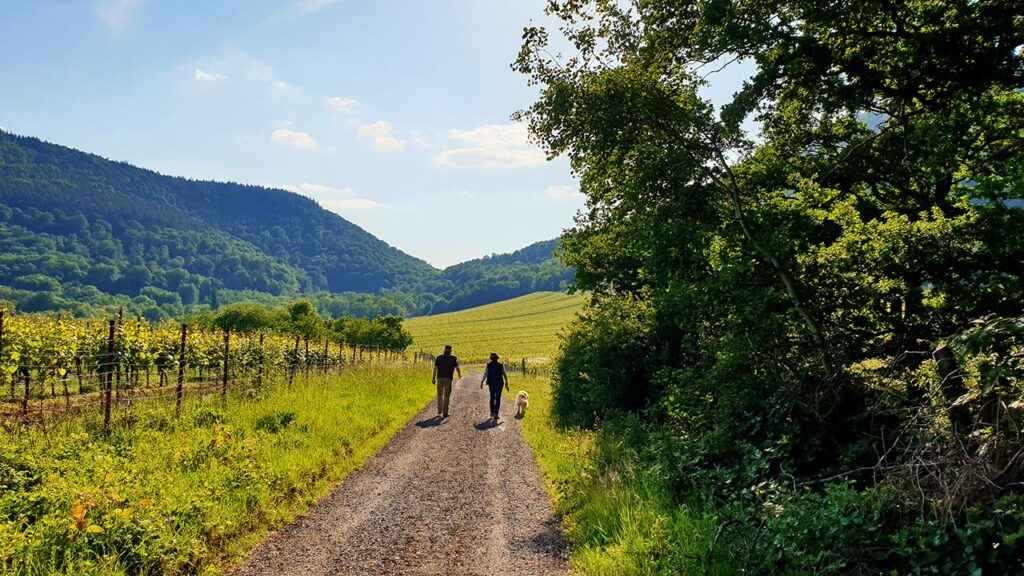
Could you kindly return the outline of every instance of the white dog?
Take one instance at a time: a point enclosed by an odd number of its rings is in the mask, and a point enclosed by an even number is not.
[[[527,392],[520,390],[516,396],[516,403],[517,411],[516,416],[519,417],[524,416],[529,403],[529,396]]]

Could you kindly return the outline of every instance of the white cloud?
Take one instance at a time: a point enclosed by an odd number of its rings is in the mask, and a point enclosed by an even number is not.
[[[406,144],[405,140],[397,138],[392,135],[393,127],[391,123],[386,121],[379,121],[374,123],[360,126],[357,131],[358,136],[362,138],[372,140],[374,150],[385,152],[404,151]]]
[[[325,195],[352,196],[354,193],[353,189],[348,187],[333,187],[320,184],[306,183],[290,184],[275,186],[282,189],[311,197],[318,198]]]
[[[414,131],[410,133],[409,138],[413,146],[423,149],[428,149],[434,147],[418,132]]]
[[[234,82],[267,85],[279,89],[296,87],[278,79],[272,66],[240,50],[228,47],[224,49],[220,55],[213,57],[203,58],[195,62],[194,67],[195,71],[193,76],[196,81],[211,83],[230,79]]]
[[[477,195],[472,191],[467,189],[457,189],[455,190],[450,190],[449,194],[456,197],[465,198],[472,198]]]
[[[299,15],[306,15],[316,13],[339,2],[341,0],[299,0],[292,5],[291,9],[294,14]]]
[[[133,26],[138,19],[147,0],[104,0],[97,5],[96,9],[98,14],[112,32],[122,32]]]
[[[208,83],[216,83],[227,80],[230,78],[226,75],[214,72],[207,71],[199,68],[195,68],[194,75],[194,79],[199,82]]]
[[[358,104],[357,100],[336,96],[327,99],[327,103],[331,108],[348,116],[355,114],[355,109]]]
[[[321,199],[320,202],[326,208],[337,211],[373,210],[387,208],[387,205],[376,201],[364,198],[352,198],[350,199],[328,200]]]
[[[448,132],[448,138],[468,145],[442,151],[434,157],[433,162],[438,165],[453,168],[519,168],[542,164],[547,160],[545,153],[533,145],[529,140],[529,132],[524,124],[506,124],[504,125],[484,125],[466,131],[454,129]]]
[[[296,131],[285,128],[281,128],[274,131],[271,136],[271,140],[280,144],[300,149],[318,149],[319,145],[308,133]]]
[[[545,191],[544,195],[548,198],[558,200],[556,199],[583,197],[583,194],[573,187],[561,185],[556,185],[554,186],[549,186]]]
[[[268,187],[278,188],[304,195],[316,201],[320,206],[338,213],[356,211],[365,211],[379,209],[390,208],[388,205],[371,199],[354,197],[355,191],[349,187],[337,187],[312,183],[301,183],[299,184],[269,185]]]

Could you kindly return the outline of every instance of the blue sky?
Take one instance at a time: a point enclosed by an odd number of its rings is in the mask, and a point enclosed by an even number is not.
[[[543,0],[279,0],[195,1],[173,0],[3,0],[0,7],[0,67],[4,79],[0,97],[0,127],[173,175],[284,187],[307,195],[400,249],[440,267],[494,252],[504,252],[559,235],[583,204],[564,158],[550,162],[527,141],[525,127],[510,122],[509,115],[533,102],[536,90],[508,67],[519,47],[522,27],[531,21],[544,22]]]

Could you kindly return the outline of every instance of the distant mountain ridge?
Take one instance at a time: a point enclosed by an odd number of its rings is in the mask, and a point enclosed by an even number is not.
[[[563,286],[572,274],[550,256],[556,241],[536,244],[512,254],[483,258],[440,270],[393,247],[304,196],[287,191],[247,185],[192,180],[169,176],[43,141],[0,132],[0,297],[28,309],[74,308],[76,312],[87,313],[83,303],[125,305],[152,316],[180,314],[191,307],[247,299],[263,300],[310,295],[338,314],[355,301],[365,315],[375,310],[417,314],[452,310],[512,292]]]

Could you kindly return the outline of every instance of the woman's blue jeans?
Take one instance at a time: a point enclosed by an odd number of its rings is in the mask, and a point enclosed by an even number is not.
[[[495,416],[497,416],[499,412],[503,386],[488,386],[490,393],[490,413]]]

